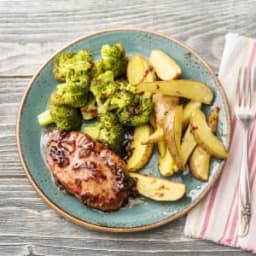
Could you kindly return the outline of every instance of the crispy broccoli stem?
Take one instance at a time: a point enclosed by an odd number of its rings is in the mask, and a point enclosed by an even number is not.
[[[53,123],[54,123],[54,122],[51,115],[49,110],[47,110],[43,112],[37,116],[38,122],[40,125],[41,126],[47,126]]]
[[[59,104],[61,103],[58,95],[55,91],[50,98],[49,109],[38,115],[38,121],[41,126],[46,126],[54,123],[57,127],[58,129],[67,131],[70,130],[74,130],[79,129],[82,120],[81,115],[78,108],[76,108],[65,105]]]

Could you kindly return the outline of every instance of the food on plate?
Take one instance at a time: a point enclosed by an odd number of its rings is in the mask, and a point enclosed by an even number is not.
[[[138,93],[144,92],[157,93],[161,93],[165,95],[173,96],[182,97],[195,101],[200,102],[207,104],[211,104],[213,98],[213,94],[210,88],[205,84],[201,82],[192,80],[172,80],[168,81],[157,81],[153,82],[141,83],[135,87]]]
[[[119,119],[120,123],[126,126],[130,126],[134,127],[146,124],[149,122],[152,110],[152,102],[150,98],[145,98],[138,95],[135,95],[131,104],[117,112],[117,115]]]
[[[181,74],[181,69],[180,67],[172,58],[162,51],[158,49],[159,50],[152,50],[150,55],[149,60],[150,64],[152,65],[156,72],[158,77],[162,80],[170,80],[178,78]]]
[[[46,146],[46,159],[56,183],[78,198],[86,205],[104,211],[116,210],[126,204],[128,197],[135,194],[135,185],[139,194],[157,201],[173,201],[181,199],[185,194],[186,188],[184,184],[162,178],[142,175],[135,172],[143,168],[150,160],[156,142],[158,150],[158,170],[162,176],[171,176],[186,167],[189,158],[189,166],[194,177],[204,180],[208,179],[209,160],[212,155],[221,158],[226,158],[228,154],[222,143],[214,134],[217,128],[218,113],[214,110],[209,117],[208,123],[212,130],[207,125],[204,114],[201,110],[202,104],[211,104],[213,97],[213,93],[207,85],[199,81],[178,79],[181,75],[181,69],[175,61],[161,50],[152,50],[148,61],[144,56],[134,54],[128,61],[123,44],[117,43],[112,45],[104,44],[100,51],[101,55],[100,59],[95,60],[89,50],[85,49],[80,50],[76,53],[66,52],[60,54],[54,59],[53,76],[60,82],[50,96],[47,110],[38,115],[38,121],[41,126],[55,124],[57,129],[49,132],[49,140]]]
[[[184,168],[184,162],[182,153],[181,148],[182,123],[183,117],[183,110],[182,106],[179,105],[169,112],[168,113],[165,119],[164,128],[165,141],[166,141],[168,149],[173,158],[176,165],[179,170],[183,170]]]
[[[136,182],[136,187],[138,191],[139,194],[157,201],[175,201],[181,199],[185,194],[186,190],[186,186],[182,183],[165,179],[158,178],[151,176],[142,175],[137,173],[129,173],[130,177],[135,178]]]
[[[183,138],[181,145],[181,152],[183,161],[185,166],[189,157],[193,151],[197,144],[197,143],[192,133],[191,129],[191,125],[189,125],[186,130],[184,135]]]
[[[83,120],[90,120],[96,118],[98,115],[97,104],[95,98],[91,95],[89,95],[89,98],[87,103],[80,109]]]
[[[138,84],[142,82],[152,82],[156,80],[156,77],[155,72],[151,65],[149,63],[143,56],[139,55],[135,54],[137,55],[133,55],[129,60],[127,68],[127,78],[130,84],[134,85]]]
[[[119,122],[116,116],[112,113],[108,113],[103,115],[103,114],[99,116],[100,122],[94,124],[85,126],[84,131],[84,133],[88,134],[90,136],[94,139],[100,142],[109,146],[114,152],[119,153],[121,152],[122,143],[124,138],[124,129],[122,125]]]
[[[91,77],[96,78],[101,74],[102,74],[107,71],[111,71],[113,73],[114,79],[118,79],[121,77],[126,75],[126,70],[128,62],[128,59],[126,55],[125,49],[123,45],[119,43],[117,43],[112,45],[106,44],[102,45],[100,52],[101,54],[101,59],[100,59],[93,61],[93,65],[90,71],[90,73]]]
[[[93,64],[92,61],[92,56],[90,52],[88,50],[82,49],[83,50],[79,50],[77,53],[69,52],[63,53],[56,56],[54,60],[53,74],[56,80],[63,82],[65,82],[68,76],[68,79],[74,82],[81,82],[81,78],[87,77],[88,73],[88,72],[91,68]]]
[[[209,164],[211,156],[211,155],[200,146],[197,146],[189,159],[189,166],[191,173],[194,177],[203,181],[207,181],[209,177]]]
[[[199,102],[190,101],[184,106],[183,115],[183,129],[187,128],[188,124],[190,123],[190,119],[193,111],[194,111],[195,108],[201,108],[201,105],[203,105]]]
[[[162,128],[158,126],[157,126],[155,131],[146,138],[144,139],[146,140],[142,141],[142,144],[150,144],[158,142],[164,139],[164,133],[163,128]]]
[[[164,140],[160,140],[162,141],[157,142],[157,146],[159,155],[159,157],[163,157],[165,155],[167,147],[166,142]]]
[[[130,157],[128,158],[126,162],[128,171],[132,172],[137,171],[145,166],[150,159],[153,151],[153,144],[143,144],[142,142],[148,138],[152,132],[152,128],[148,125],[143,125],[135,128],[131,144],[132,153]]]
[[[154,113],[156,121],[156,122],[159,126],[163,126],[164,120],[168,112],[175,108],[179,103],[179,97],[177,97],[169,96],[158,93],[157,93],[153,95],[152,100],[154,104]]]
[[[219,111],[220,111],[219,107],[214,107],[212,111],[210,113],[208,117],[208,120],[207,121],[210,128],[212,132],[213,133],[215,134],[217,130],[219,118]]]
[[[205,116],[203,112],[198,108],[196,109],[195,109],[191,117],[191,120],[192,132],[197,143],[211,155],[223,159],[228,157],[228,153],[225,148],[223,144],[218,138],[217,136],[213,134],[210,128],[207,124]]]
[[[178,170],[175,164],[174,159],[170,153],[165,142],[163,140],[163,143],[158,146],[159,154],[160,154],[158,160],[158,168],[160,173],[164,176],[171,176]]]
[[[201,180],[206,181],[208,180],[209,176],[209,167],[211,155],[201,147],[202,146],[197,145],[192,154],[189,160],[189,164],[190,170],[193,176]],[[208,124],[213,134],[215,134],[217,130],[218,122],[218,116],[219,108],[215,107],[210,113],[208,117]]]
[[[128,58],[126,55],[125,49],[123,45],[119,43],[117,43],[112,45],[106,44],[101,47],[101,57],[102,59],[100,60],[103,70],[106,71],[110,70],[113,74],[115,79],[119,78],[126,75],[126,71],[128,62]]]
[[[50,98],[49,109],[45,111],[38,115],[38,121],[41,126],[46,126],[54,123],[59,130],[74,130],[79,129],[82,119],[79,112],[79,109],[70,106],[59,104],[58,100],[55,100],[59,98],[58,97],[56,93],[53,93]]]
[[[57,86],[56,90],[52,93],[49,108],[45,113],[41,113],[38,117],[39,125],[46,126],[52,123],[56,124],[58,129],[63,130],[70,130],[77,129],[81,124],[82,118],[80,112],[80,108],[82,108],[81,112],[84,113],[83,108],[90,104],[91,95],[91,82],[96,80],[103,84],[108,83],[126,74],[126,71],[128,59],[125,54],[125,48],[120,44],[116,44],[112,45],[103,45],[101,49],[101,59],[94,62],[92,55],[88,50],[84,49],[81,50],[76,53],[68,52],[62,53],[56,56],[54,61],[53,74],[56,79],[62,83]],[[62,115],[56,119],[55,113],[56,108],[60,108],[61,113],[64,108],[68,109],[68,113],[73,112],[76,120],[80,119],[80,121],[73,122],[74,124],[70,121],[70,115]],[[116,81],[113,86],[104,86],[105,89],[110,91],[104,93],[108,96],[112,93],[111,89],[117,87],[123,90],[126,90],[127,82],[120,81]],[[105,110],[106,106],[101,106],[97,106],[97,111]],[[86,120],[88,115],[83,114]],[[96,104],[101,103],[98,100]],[[60,120],[63,120],[59,126]]]
[[[137,95],[130,91],[129,84],[125,81],[115,81],[111,71],[107,71],[99,76],[98,78],[91,81],[90,90],[96,100],[99,114],[114,113],[117,117],[120,123],[125,126],[137,126],[142,125],[148,123],[151,115],[152,107],[152,103],[150,99],[139,95]]]
[[[163,125],[165,118],[169,111],[170,111],[177,106],[179,102],[179,98],[177,97],[168,96],[161,94],[154,94],[152,98],[152,99],[154,106],[154,114],[156,122],[156,128],[154,132],[151,135],[144,143],[155,143],[160,141],[164,139],[164,134]]]
[[[55,181],[59,186],[78,198],[83,203],[91,207],[99,209],[103,211],[111,211],[116,210],[125,205],[132,190],[133,182],[127,175],[125,164],[121,158],[106,147],[94,140],[90,137],[78,131],[64,132],[54,130],[49,135],[45,153],[47,162],[53,177]]]
[[[45,126],[53,123],[56,124],[57,128],[61,130],[74,130],[80,127],[82,119],[79,108],[85,105],[88,100],[88,93],[90,85],[89,69],[92,65],[92,58],[90,54],[87,50],[81,50],[77,53],[64,53],[57,56],[54,64],[53,73],[56,79],[63,82],[57,86],[56,90],[51,94],[48,109],[44,112],[38,115],[38,121],[40,125]]]

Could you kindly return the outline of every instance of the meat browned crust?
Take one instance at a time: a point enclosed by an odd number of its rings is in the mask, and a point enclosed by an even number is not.
[[[69,192],[77,197],[85,204],[91,207],[99,209],[103,211],[112,211],[118,209],[127,203],[130,192],[133,186],[133,180],[126,175],[126,169],[125,164],[122,159],[107,147],[97,142],[87,135],[77,131],[65,132],[54,130],[50,135],[46,147],[46,159],[56,183]]]

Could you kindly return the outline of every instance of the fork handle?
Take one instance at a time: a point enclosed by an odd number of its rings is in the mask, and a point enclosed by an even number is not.
[[[249,127],[244,126],[242,150],[242,163],[240,172],[239,189],[239,225],[238,232],[239,236],[246,236],[249,230],[249,226],[251,214],[251,200],[250,189],[249,180],[248,159],[248,139]]]

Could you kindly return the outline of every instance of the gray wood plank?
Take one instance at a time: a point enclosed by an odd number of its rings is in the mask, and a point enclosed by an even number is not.
[[[0,81],[0,144],[0,177],[8,175],[20,176],[24,177],[24,173],[20,165],[17,152],[16,145],[15,126],[16,128],[16,116],[20,101],[26,86],[29,80],[27,79],[5,79],[1,78]]]
[[[183,236],[184,218],[178,220],[166,226],[150,231],[132,234],[118,234],[98,233],[76,225],[62,218],[46,206],[33,190],[27,180],[22,178],[0,178],[0,241],[1,255],[64,255],[78,255],[85,253],[88,255],[150,255],[154,253],[161,255],[171,255],[223,255],[247,255],[247,253],[241,253],[236,249],[217,245],[213,243],[189,238]]]
[[[211,1],[187,0],[183,1],[175,0],[170,1],[160,0],[154,5],[151,0],[138,1],[134,0],[114,1],[102,1],[96,2],[92,0],[83,1],[75,0],[47,1],[41,0],[35,1],[28,0],[24,1],[0,1],[0,48],[1,52],[0,59],[0,75],[30,75],[53,53],[63,45],[77,37],[96,30],[114,27],[127,26],[142,27],[164,32],[185,41],[189,45],[197,50],[217,68],[220,61],[224,36],[229,30],[250,36],[256,36],[255,8],[256,0],[247,0],[246,3],[242,0],[235,1],[231,0],[222,1],[218,0]]]

